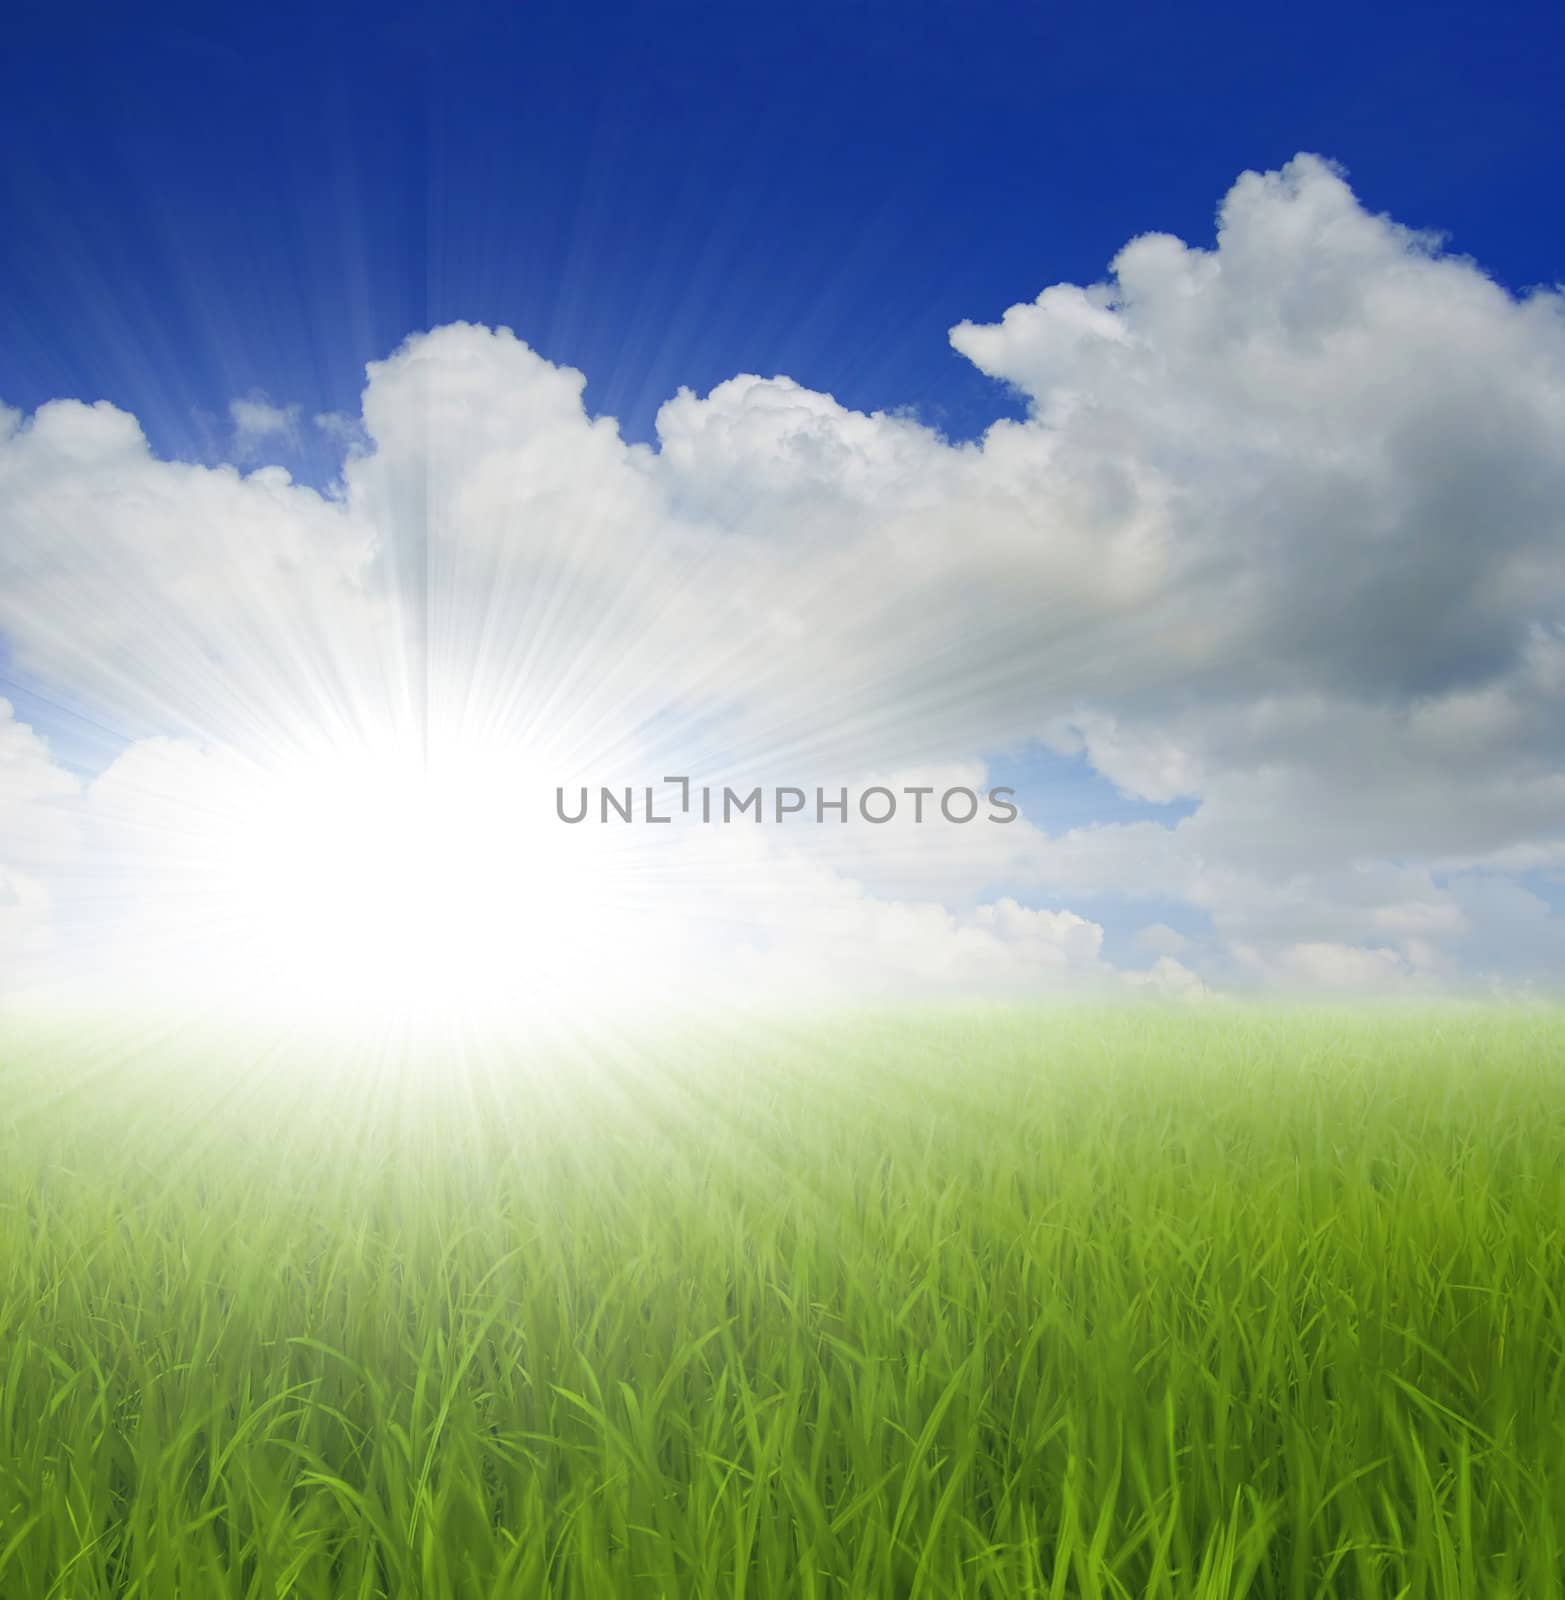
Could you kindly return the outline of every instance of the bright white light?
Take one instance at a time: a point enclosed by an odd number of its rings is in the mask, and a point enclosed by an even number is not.
[[[373,1022],[444,1019],[488,1021],[578,1012],[598,999],[611,964],[616,1003],[624,1003],[640,973],[624,959],[638,919],[633,837],[603,829],[573,830],[553,817],[553,788],[521,759],[490,751],[431,758],[405,744],[265,768],[233,755],[165,750],[163,767],[133,772],[121,792],[146,802],[120,806],[116,844],[123,857],[127,832],[140,840],[117,959],[123,976],[141,990],[172,989],[265,1015]]]
[[[561,971],[561,955],[579,946],[593,885],[568,873],[562,854],[522,822],[522,797],[499,771],[458,767],[429,772],[413,761],[367,761],[303,773],[277,787],[260,813],[246,818],[229,845],[238,907],[253,932],[255,971],[280,977],[287,991],[329,1005],[341,1000],[371,1009],[534,1002],[583,976],[572,962]]]

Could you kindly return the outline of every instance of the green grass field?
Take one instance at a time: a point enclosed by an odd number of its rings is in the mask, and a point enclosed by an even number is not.
[[[10,1600],[532,1597],[1423,1597],[1565,1595],[1565,1022],[1557,1012],[1175,1013],[1151,1007],[1114,1013],[944,1012],[599,1046],[588,1056],[488,1052],[366,1069],[323,1051],[213,1055],[191,1044],[14,1030],[0,1044],[0,1598]]]

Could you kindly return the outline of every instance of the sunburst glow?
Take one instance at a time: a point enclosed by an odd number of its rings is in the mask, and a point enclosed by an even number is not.
[[[432,751],[413,741],[387,741],[373,747],[267,766],[231,752],[166,753],[163,771],[131,772],[120,811],[105,818],[118,839],[137,838],[124,894],[113,951],[120,975],[138,986],[203,994],[216,1003],[335,1021],[533,1018],[576,1010],[602,996],[605,972],[637,912],[632,869],[634,838],[551,827],[539,804],[541,778],[524,757],[504,749]],[[145,799],[154,822],[138,821],[136,805]],[[170,809],[169,785],[178,785],[176,809]]]

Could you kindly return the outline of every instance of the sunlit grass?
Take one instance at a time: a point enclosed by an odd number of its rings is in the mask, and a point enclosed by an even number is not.
[[[194,1597],[919,1597],[1560,1596],[1565,1589],[1565,1028],[1558,1014],[1175,1014],[1151,1008],[1111,1013],[947,1013],[732,1031],[549,1055],[471,1048],[364,1068],[295,1045],[216,1056],[190,1042],[12,1033],[0,1055],[0,1598]]]

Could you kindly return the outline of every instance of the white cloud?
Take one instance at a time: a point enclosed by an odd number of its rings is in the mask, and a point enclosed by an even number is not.
[[[546,362],[509,331],[456,325],[418,336],[369,369],[360,418],[316,419],[345,449],[341,484],[317,494],[273,466],[245,473],[160,461],[124,412],[67,401],[0,418],[0,632],[26,671],[75,695],[131,737],[174,736],[271,762],[383,733],[526,748],[561,782],[642,782],[667,772],[808,785],[917,773],[985,775],[985,760],[1032,739],[1081,757],[1128,798],[1197,803],[1185,821],[1086,827],[1051,839],[1032,827],[802,829],[765,844],[764,893],[738,897],[777,971],[893,969],[934,980],[1108,971],[1066,908],[1106,896],[1179,900],[1206,914],[1214,935],[1195,952],[1150,931],[1148,983],[1178,990],[1210,978],[1368,989],[1538,968],[1526,951],[1556,946],[1559,918],[1503,875],[1565,862],[1565,303],[1557,292],[1516,299],[1432,240],[1365,211],[1329,164],[1302,156],[1277,173],[1244,175],[1224,200],[1210,249],[1151,234],[1126,244],[1103,284],[1054,285],[993,323],[952,329],[956,350],[1027,397],[1030,414],[959,446],[904,415],[860,414],[785,377],[737,376],[702,397],[683,390],[659,411],[657,449],[632,444],[583,408],[584,375]],[[297,439],[298,413],[255,395],[233,405],[236,456]],[[698,879],[726,856],[677,855]]]
[[[1123,981],[1129,987],[1164,999],[1185,1002],[1201,1002],[1211,997],[1211,991],[1199,975],[1170,955],[1162,955],[1146,970],[1131,970],[1123,973]]]
[[[675,847],[684,857],[669,875],[678,886],[657,908],[680,933],[684,961],[719,976],[723,992],[756,996],[885,994],[916,998],[963,993],[1057,994],[1106,990],[1117,975],[1101,956],[1103,928],[1069,911],[1027,907],[1008,897],[956,911],[934,900],[880,897],[777,833],[688,831]]]
[[[1162,730],[1144,725],[1132,731],[1121,730],[1112,714],[1085,709],[1070,717],[1056,718],[1038,732],[1043,742],[1060,753],[1085,755],[1094,770],[1110,781],[1122,794],[1162,805],[1201,793],[1205,778],[1191,751]]]
[[[1138,947],[1156,955],[1166,957],[1176,957],[1188,947],[1189,941],[1185,936],[1166,924],[1158,922],[1149,924],[1138,930],[1135,940]]]
[[[273,445],[296,450],[300,442],[300,408],[297,404],[281,407],[272,404],[265,395],[257,392],[247,397],[233,400],[229,408],[236,460],[245,461],[253,458],[265,448]]]
[[[1289,946],[1270,959],[1248,946],[1237,946],[1236,953],[1244,964],[1255,968],[1280,987],[1368,994],[1394,994],[1416,992],[1419,987],[1418,976],[1408,961],[1394,949],[1383,947],[1370,948],[1329,941],[1308,941]]]
[[[346,507],[294,483],[277,467],[242,475],[232,467],[206,468],[156,459],[134,419],[109,405],[58,401],[44,406],[0,443],[0,629],[22,666],[43,682],[63,686],[129,734],[191,731],[264,743],[292,739],[305,727],[327,723],[327,737],[385,702],[388,683],[379,668],[402,648],[400,624],[373,582],[379,534]]]
[[[71,858],[78,844],[73,804],[79,792],[78,781],[56,764],[43,740],[30,728],[17,720],[12,703],[0,697],[0,861],[33,869],[50,866]]]
[[[76,780],[56,764],[44,743],[26,726],[17,721],[11,703],[0,698],[0,994],[38,975],[39,965],[54,949],[54,897],[48,881],[68,873],[79,855],[80,840],[76,806],[80,791]]]

